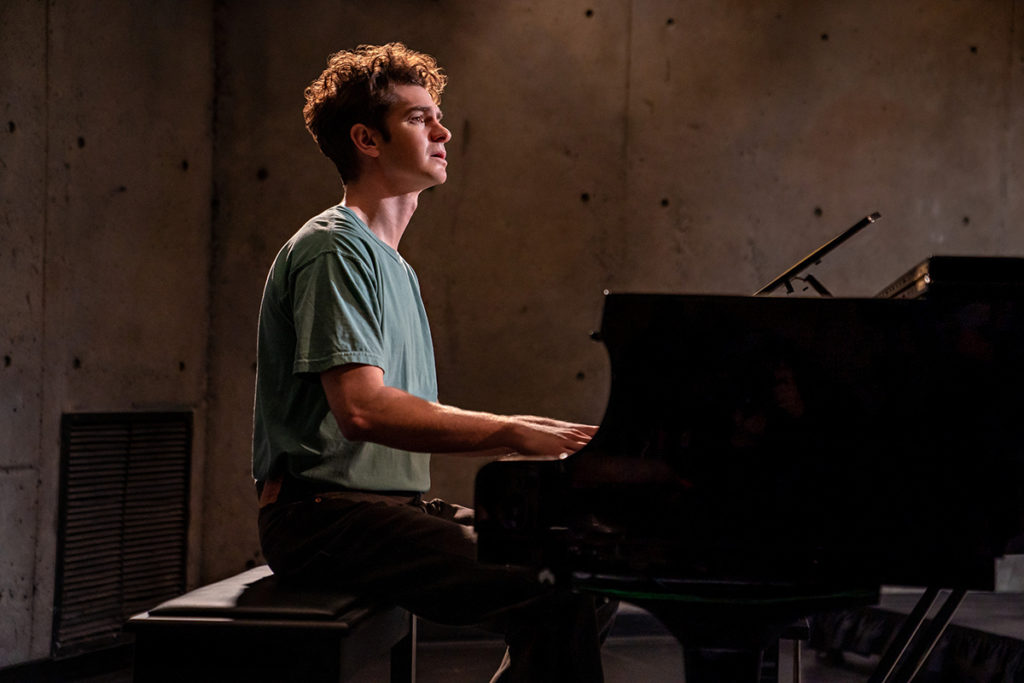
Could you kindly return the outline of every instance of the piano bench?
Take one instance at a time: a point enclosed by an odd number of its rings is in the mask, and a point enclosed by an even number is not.
[[[370,604],[354,596],[317,588],[306,588],[282,584],[265,565],[193,591],[131,618],[125,627],[135,637],[134,683],[260,682],[333,683],[350,680],[369,664],[390,655],[390,683],[413,683],[415,679],[415,620],[408,612],[395,606]]]

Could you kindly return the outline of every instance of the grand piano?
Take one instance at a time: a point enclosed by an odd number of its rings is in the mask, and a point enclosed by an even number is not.
[[[931,627],[940,631],[966,590],[992,590],[994,560],[1024,529],[1024,300],[1019,287],[965,287],[933,296],[887,294],[887,298],[803,298],[684,295],[606,294],[598,339],[606,346],[612,371],[607,411],[591,443],[563,459],[503,459],[484,466],[476,479],[476,525],[482,562],[533,568],[541,581],[637,603],[658,616],[682,643],[687,683],[758,680],[762,652],[795,620],[824,610],[874,604],[882,584],[928,587],[895,652],[887,653],[873,681],[910,680],[930,644],[913,645],[913,620],[919,625],[940,588],[954,590]],[[1015,276],[1024,269],[1003,259],[996,264]],[[965,263],[984,274],[984,262]]]

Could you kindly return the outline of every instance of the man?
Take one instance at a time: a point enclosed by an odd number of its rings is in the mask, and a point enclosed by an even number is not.
[[[446,145],[452,134],[442,125],[439,101],[447,79],[431,57],[394,43],[332,54],[326,70],[306,89],[305,124],[324,153],[335,163],[345,188],[344,201],[311,219],[280,251],[268,275],[260,315],[252,468],[260,496],[260,536],[265,558],[277,574],[297,580],[328,581],[340,588],[395,602],[426,618],[445,623],[488,623],[504,630],[509,648],[494,681],[601,680],[599,641],[610,607],[596,613],[590,598],[546,592],[529,576],[477,564],[471,510],[421,496],[429,487],[429,452],[552,455],[576,451],[588,442],[595,428],[532,416],[500,416],[438,404],[432,343],[416,275],[397,250],[423,190],[446,182]]]

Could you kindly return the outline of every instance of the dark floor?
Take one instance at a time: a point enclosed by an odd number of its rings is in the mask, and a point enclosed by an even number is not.
[[[630,636],[611,638],[605,645],[603,658],[607,683],[652,683],[684,681],[681,653],[678,644],[669,636]],[[418,648],[417,683],[487,683],[501,659],[504,648],[500,642],[473,640],[460,642],[422,642]],[[801,667],[803,683],[866,683],[875,661],[848,656],[842,666],[829,663],[813,654],[804,652]],[[131,683],[131,669],[123,666],[111,671],[63,675],[27,673],[21,678],[3,677],[4,682],[34,683]],[[366,683],[385,683],[388,679],[386,664],[366,669],[358,681]],[[787,654],[780,666],[779,683],[792,682],[792,667]]]
[[[681,652],[677,643],[669,636],[613,637],[605,645],[603,657],[606,683],[652,683],[684,681]],[[500,643],[424,643],[418,650],[417,683],[465,683],[487,681],[500,660],[503,650]],[[801,658],[802,683],[866,683],[876,662],[849,656],[843,666],[835,666],[806,651]],[[787,650],[780,665],[779,683],[792,682],[792,667]],[[366,678],[367,681],[383,681],[387,678]]]
[[[604,646],[603,655],[606,683],[651,683],[684,681],[682,655],[678,643],[651,618],[637,608],[627,607],[625,617]],[[431,631],[430,626],[420,626],[421,639],[417,649],[417,683],[487,683],[500,661],[505,648],[500,641],[478,637],[446,641],[444,632]],[[62,668],[27,668],[17,671],[0,672],[0,683],[131,683],[130,649],[93,658],[89,662],[76,667],[65,664]],[[850,655],[840,666],[804,649],[801,658],[802,683],[865,683],[877,658],[869,660]],[[783,640],[778,682],[785,683],[793,680],[792,643]],[[387,662],[382,662],[380,666],[368,668],[357,680],[367,683],[387,682],[388,678]]]
[[[929,680],[987,681],[1024,679],[1024,591],[1018,587],[1012,592],[969,592],[929,658],[921,675]],[[649,613],[624,603],[603,652],[606,683],[651,683],[684,681],[681,647]],[[476,630],[446,628],[420,621],[417,654],[417,680],[421,683],[467,683],[488,681],[502,658],[504,645],[492,635]],[[814,620],[813,641],[836,650],[876,651],[870,642],[885,643],[918,599],[921,590],[886,587],[877,606],[820,615]],[[132,683],[132,648],[127,646],[74,659],[0,669],[0,683]],[[864,657],[845,652],[837,662],[801,645],[800,669],[803,683],[866,683],[878,662],[880,656]],[[794,642],[782,640],[778,682],[794,681]],[[363,671],[356,681],[375,683],[389,680],[386,660]],[[939,602],[931,610],[935,616]]]

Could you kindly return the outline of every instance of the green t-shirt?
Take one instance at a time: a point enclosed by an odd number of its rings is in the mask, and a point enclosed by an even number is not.
[[[429,454],[404,451],[368,442],[354,442],[344,439],[330,410],[318,375],[335,366],[356,363],[382,367],[386,384],[430,401],[437,401],[435,365],[428,322],[414,271],[397,252],[379,239],[349,208],[338,205],[309,220],[280,250],[268,275],[260,312],[253,436],[253,475],[259,482],[282,466],[293,476],[362,490],[425,491],[429,488]]]

